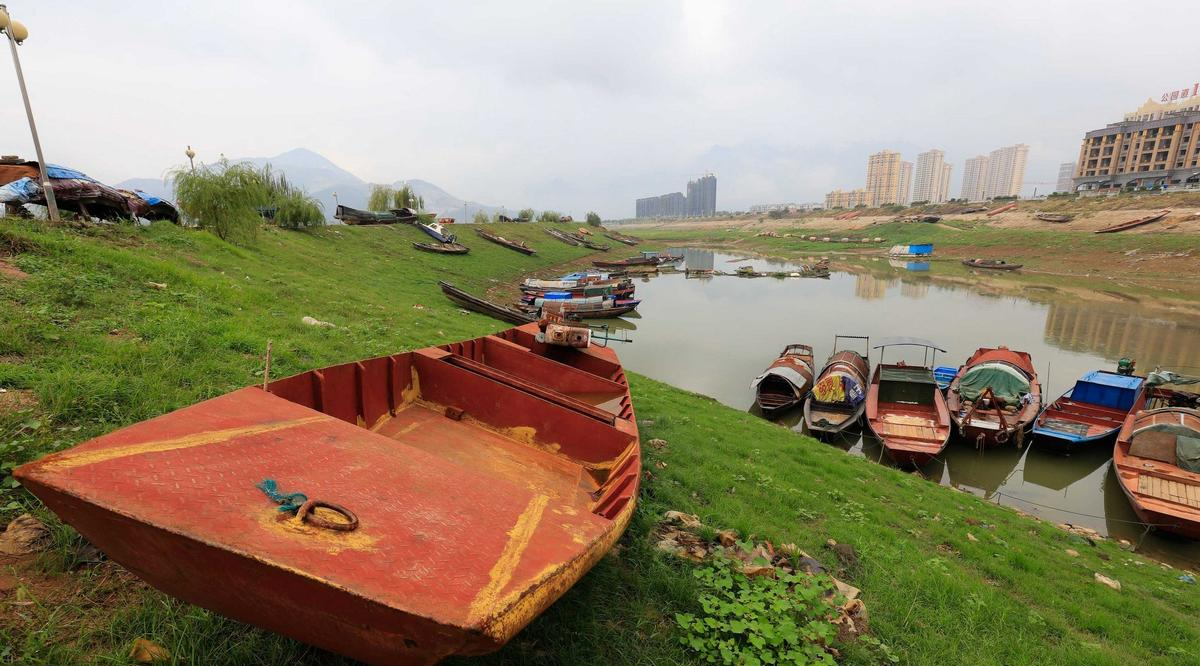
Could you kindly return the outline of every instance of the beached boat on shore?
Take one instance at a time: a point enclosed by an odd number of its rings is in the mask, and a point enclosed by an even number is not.
[[[869,339],[865,336],[854,336],[838,335],[835,339],[833,351],[818,374],[817,379],[804,403],[804,423],[811,433],[837,434],[859,423],[865,410],[869,370]],[[839,344],[842,339],[862,340],[867,348],[865,354],[846,349],[838,350]]]
[[[1200,411],[1181,407],[1165,407],[1128,414],[1117,439],[1113,454],[1113,466],[1122,489],[1139,519],[1154,528],[1194,539],[1200,539]]]
[[[1000,259],[971,258],[963,259],[961,263],[969,267],[982,269],[993,270],[1011,271],[1020,269],[1024,266],[1021,264],[1012,264]]]
[[[1074,215],[1066,214],[1038,213],[1034,215],[1036,219],[1053,223],[1063,223],[1068,222],[1073,219]]]
[[[1148,215],[1121,223],[1111,225],[1094,231],[1097,234],[1120,232],[1157,221],[1167,216],[1171,211],[1167,209],[1154,214]]]
[[[1099,444],[1114,437],[1129,414],[1141,410],[1146,400],[1144,378],[1105,371],[1097,370],[1086,374],[1078,380],[1075,385],[1045,409],[1035,422],[1033,431],[1039,442],[1057,450],[1071,451],[1081,447]]]
[[[757,403],[765,416],[769,417],[777,413],[800,404],[811,390],[814,372],[813,352],[811,346],[803,344],[789,344],[779,355],[766,370],[752,381],[751,388],[755,390]]]
[[[434,243],[420,242],[412,242],[413,246],[417,249],[433,253],[462,255],[469,252],[469,247],[453,242]]]
[[[937,352],[945,352],[932,342],[918,338],[889,338],[873,348],[880,350],[880,361],[875,367],[867,397],[866,420],[872,432],[879,438],[886,453],[899,466],[920,466],[929,462],[946,448],[951,432],[951,420],[944,397],[937,384],[932,370]],[[908,365],[902,361],[894,364],[883,363],[883,355],[887,348],[899,346],[924,348],[924,362],[920,365]]]
[[[1021,449],[1028,433],[1042,406],[1041,388],[1030,354],[1001,347],[995,348],[980,348],[958,369],[946,392],[947,407],[960,435],[978,449],[1011,443]]]
[[[537,254],[535,250],[522,241],[509,239],[494,233],[490,232],[479,227],[475,227],[476,233],[483,238],[491,242],[498,244],[526,255],[532,255]]]
[[[480,655],[497,650],[564,593],[612,548],[633,516],[641,472],[639,435],[625,374],[612,348],[550,346],[536,323],[479,338],[313,370],[233,392],[116,431],[17,468],[13,475],[49,508],[112,559],[167,594],[215,612],[375,666],[425,666],[451,655]]]
[[[431,222],[427,223],[419,222],[415,225],[440,243],[455,243],[457,239],[455,234],[447,230],[443,224],[439,222]]]
[[[519,325],[529,323],[536,320],[535,316],[517,309],[494,303],[475,296],[444,281],[439,281],[439,285],[444,294],[452,301],[466,309],[481,313],[503,321]]]

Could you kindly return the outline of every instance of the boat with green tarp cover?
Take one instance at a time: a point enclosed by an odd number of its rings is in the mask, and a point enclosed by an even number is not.
[[[1023,447],[1025,437],[1041,409],[1041,389],[1031,356],[1027,352],[1015,351],[1002,346],[995,348],[980,348],[959,368],[946,393],[947,406],[961,436],[980,449],[1012,442],[1019,448]]]

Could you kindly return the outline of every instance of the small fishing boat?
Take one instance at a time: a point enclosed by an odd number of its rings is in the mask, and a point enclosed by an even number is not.
[[[466,309],[484,314],[503,321],[519,325],[529,323],[536,320],[535,316],[526,312],[488,301],[470,294],[444,281],[439,281],[439,285],[445,295],[452,301]]]
[[[614,297],[620,299],[630,298],[635,292],[635,287],[629,281],[615,284],[585,284],[580,286],[561,289],[537,289],[521,286],[523,297],[544,297],[554,294],[564,294],[570,298],[579,298],[599,296]]]
[[[765,416],[769,417],[777,413],[800,404],[808,394],[812,386],[814,361],[811,346],[802,344],[792,344],[787,346],[765,371],[753,380],[750,386],[756,393],[756,401]]]
[[[444,254],[454,254],[459,255],[466,254],[470,251],[468,247],[454,242],[435,243],[413,242],[413,246],[418,249],[428,252]]]
[[[613,349],[590,344],[581,328],[528,324],[498,334],[313,370],[233,392],[124,428],[20,467],[12,473],[35,496],[106,555],[166,594],[228,617],[376,666],[427,666],[451,655],[481,655],[497,650],[560,597],[613,547],[634,514],[641,474],[639,434],[625,374]]]
[[[630,246],[635,246],[639,243],[638,239],[613,232],[605,232],[604,236],[614,241]]]
[[[1178,407],[1165,407],[1141,411],[1128,415],[1117,438],[1113,455],[1113,466],[1122,489],[1139,519],[1148,525],[1192,539],[1200,539],[1200,410]]]
[[[971,258],[969,259],[963,259],[961,263],[969,267],[992,270],[1012,271],[1022,268],[1024,264],[1012,264],[1000,259]]]
[[[536,313],[551,312],[559,312],[568,319],[597,319],[614,318],[634,313],[640,301],[627,301],[598,303],[570,304],[560,300],[543,300],[536,303],[522,306],[528,311]]]
[[[415,225],[436,240],[442,243],[455,243],[457,239],[456,235],[448,231],[442,223],[438,222],[431,222],[427,223],[419,222]]]
[[[911,244],[894,245],[890,248],[888,254],[892,257],[920,257],[927,258],[933,255],[934,245],[930,243],[915,243]]]
[[[980,348],[959,368],[946,393],[947,407],[960,435],[978,449],[1014,442],[1017,448],[1023,448],[1025,437],[1041,410],[1042,402],[1040,385],[1030,354],[1001,346],[996,348]]]
[[[1053,223],[1063,223],[1068,222],[1073,219],[1074,215],[1066,214],[1039,213],[1035,214],[1035,219]]]
[[[579,246],[583,243],[580,240],[575,238],[570,235],[555,229],[543,227],[544,232],[560,241],[572,246]]]
[[[929,462],[945,449],[952,430],[949,412],[943,395],[938,386],[932,370],[937,352],[945,352],[932,342],[918,338],[890,338],[873,348],[880,350],[880,361],[875,368],[867,396],[866,419],[871,431],[881,440],[883,448],[891,459],[899,466],[920,466]],[[925,359],[921,365],[909,365],[902,361],[892,364],[883,364],[883,355],[888,347],[923,347]]]
[[[805,425],[811,433],[836,434],[859,423],[866,406],[866,395],[869,370],[869,338],[865,336],[836,335],[833,351],[820,371],[811,392],[805,399],[803,413]],[[866,348],[866,354],[846,349],[839,350],[840,342],[844,339],[862,340]]]
[[[1094,231],[1096,234],[1120,232],[1157,221],[1165,217],[1171,212],[1168,208],[1160,212],[1102,228]]]
[[[581,227],[576,230],[580,235],[587,236],[591,236],[594,234],[590,230],[584,227]]]
[[[567,236],[577,241],[579,245],[598,251],[609,251],[612,247],[594,241],[585,236],[578,234],[572,234],[568,233]]]
[[[335,210],[334,218],[348,225],[369,225],[392,224],[408,221],[398,215],[393,211],[378,212],[361,210],[342,205],[338,205]]]
[[[1144,378],[1100,370],[1095,370],[1084,375],[1067,391],[1044,410],[1035,421],[1033,432],[1040,442],[1057,449],[1068,451],[1084,446],[1100,443],[1115,436],[1129,414],[1140,410],[1146,401]]]
[[[619,260],[598,260],[592,262],[593,266],[600,268],[626,268],[632,266],[657,266],[659,262],[657,258],[653,257],[638,256]]]
[[[479,227],[475,227],[476,233],[483,238],[492,242],[514,250],[527,255],[532,255],[537,252],[521,240],[511,240],[497,234],[492,233]]]

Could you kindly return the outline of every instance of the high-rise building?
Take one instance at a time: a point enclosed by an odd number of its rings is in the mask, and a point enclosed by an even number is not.
[[[1076,162],[1061,163],[1056,185],[1056,192],[1074,192],[1073,177],[1075,172]]]
[[[825,209],[842,208],[853,208],[863,205],[869,205],[867,194],[865,188],[859,188],[847,191],[844,191],[839,188],[827,193],[825,200]]]
[[[937,149],[932,149],[918,155],[916,166],[912,200],[934,203],[941,203],[946,201],[950,198],[949,185],[950,166],[944,160],[944,151]]]
[[[985,154],[966,159],[964,165],[963,180],[959,198],[972,202],[982,201],[986,199],[986,185],[988,180],[989,166],[989,158]]]
[[[991,151],[988,161],[988,173],[985,191],[985,198],[990,199],[998,197],[1016,197],[1020,195],[1026,168],[1029,147],[1025,144],[1016,144]]]
[[[867,194],[867,206],[877,206],[898,203],[900,199],[901,162],[900,153],[886,149],[869,156],[865,189]]]
[[[912,195],[912,183],[914,166],[912,162],[902,161],[901,163],[898,204],[909,205],[913,200]]]
[[[1148,120],[1128,120],[1085,133],[1073,177],[1074,189],[1081,192],[1100,189],[1131,188],[1152,188],[1176,185],[1197,185],[1200,181],[1200,110],[1189,109],[1163,112]]]
[[[687,194],[676,192],[653,197],[638,198],[635,202],[635,217],[640,218],[664,217],[713,216],[716,211],[716,177],[710,173],[687,183]]]

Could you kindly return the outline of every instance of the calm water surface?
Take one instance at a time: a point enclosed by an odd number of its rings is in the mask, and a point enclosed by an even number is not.
[[[938,355],[937,365],[958,366],[979,347],[1004,345],[1031,353],[1043,384],[1043,394],[1051,400],[1069,388],[1077,377],[1092,369],[1111,369],[1123,355],[1136,359],[1140,372],[1160,366],[1193,373],[1200,372],[1200,318],[1114,298],[1107,301],[1081,300],[1050,289],[1027,289],[1028,297],[990,295],[968,288],[933,282],[940,262],[914,267],[880,259],[857,273],[837,272],[828,280],[723,277],[686,278],[681,272],[637,280],[640,317],[624,322],[635,342],[618,346],[624,366],[659,380],[713,397],[737,409],[750,409],[755,398],[748,384],[791,342],[812,344],[818,370],[830,352],[835,334],[925,337],[949,352]],[[1180,563],[1200,562],[1200,545],[1143,532],[1110,470],[1111,447],[1067,456],[1041,450],[1035,443],[1022,451],[1010,447],[979,454],[966,443],[953,438],[942,458],[921,471],[931,478],[1053,521],[1087,526],[1108,535],[1141,543],[1141,551]],[[792,265],[753,258],[688,250],[689,265],[731,272],[747,264],[764,271],[788,270]],[[882,450],[873,438],[855,435],[831,444],[878,461]],[[800,430],[801,415],[797,409],[780,420]],[[871,363],[878,360],[878,350],[871,350]]]

